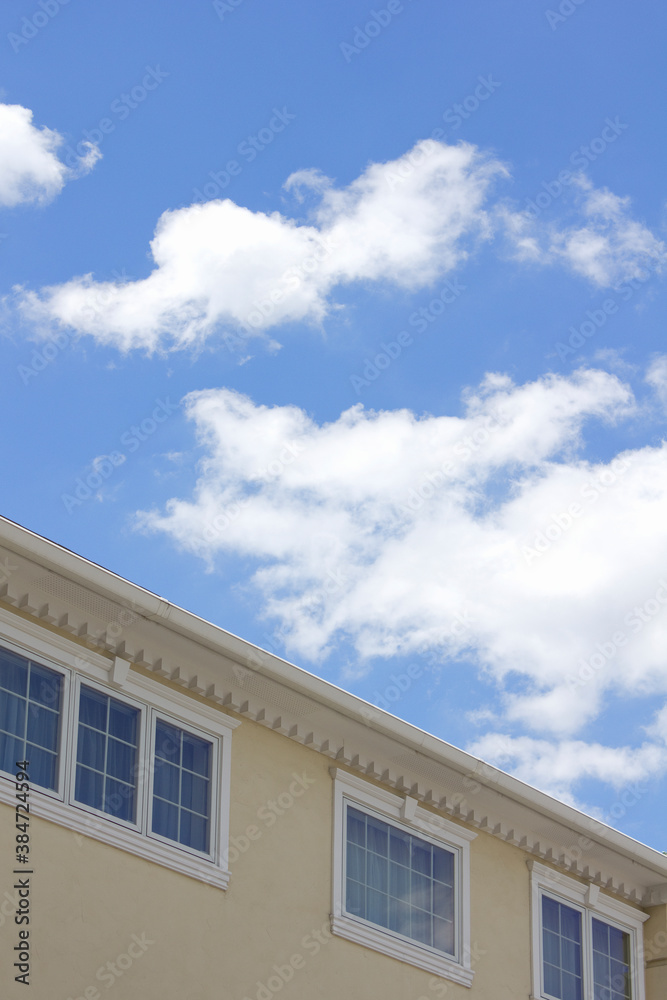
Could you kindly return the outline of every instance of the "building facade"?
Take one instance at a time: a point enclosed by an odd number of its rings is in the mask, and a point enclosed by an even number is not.
[[[387,1000],[665,1000],[667,996],[667,858],[496,769],[7,520],[0,519],[0,976],[2,997],[30,996],[36,999],[267,1000],[277,995],[300,1000],[382,999]]]

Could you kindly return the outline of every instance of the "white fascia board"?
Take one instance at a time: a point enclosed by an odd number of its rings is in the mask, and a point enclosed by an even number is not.
[[[366,732],[370,728],[409,749],[476,779],[482,785],[574,831],[594,840],[625,858],[642,863],[656,874],[656,883],[662,883],[667,877],[667,858],[657,851],[571,807],[415,726],[396,717],[291,663],[179,607],[57,544],[5,518],[0,517],[0,537],[8,547],[111,600],[123,600],[140,604],[146,617],[210,650],[227,656],[315,702],[315,707],[324,706],[360,725]]]

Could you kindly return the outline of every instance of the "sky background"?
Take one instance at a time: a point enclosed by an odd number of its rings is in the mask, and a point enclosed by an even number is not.
[[[663,64],[666,12],[653,0],[638,10],[619,0],[527,4],[519,0],[304,3],[44,0],[6,3],[1,9],[0,182],[2,485],[1,514],[591,813],[660,850],[667,850],[667,517],[665,290],[665,98],[655,69]]]

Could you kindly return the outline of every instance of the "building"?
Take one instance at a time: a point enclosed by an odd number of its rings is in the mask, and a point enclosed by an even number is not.
[[[3,998],[189,1000],[341,999],[450,1000],[664,1000],[667,995],[667,857],[400,720],[5,519],[0,519],[0,975]]]

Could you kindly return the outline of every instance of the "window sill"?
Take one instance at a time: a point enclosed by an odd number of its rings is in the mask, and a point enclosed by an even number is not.
[[[128,852],[169,869],[222,889],[228,888],[230,874],[228,870],[216,866],[214,862],[199,858],[185,851],[153,839],[113,821],[98,817],[63,802],[47,793],[41,793],[33,785],[29,800],[30,814],[73,830],[76,842],[80,846],[83,835]],[[0,782],[0,801],[12,807],[16,804],[14,784],[3,778]]]
[[[334,934],[402,961],[467,987],[471,987],[474,975],[472,970],[464,968],[455,962],[410,942],[394,937],[390,933],[355,920],[345,915],[332,917],[331,929]]]

